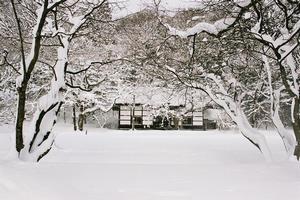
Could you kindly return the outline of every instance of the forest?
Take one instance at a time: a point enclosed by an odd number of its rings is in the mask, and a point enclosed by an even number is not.
[[[132,129],[144,120],[147,126],[151,124],[149,116],[153,118],[162,113],[168,121],[165,126],[171,127],[170,116],[175,116],[173,109],[180,108],[180,116],[183,120],[191,112],[197,113],[199,108],[216,109],[222,115],[215,126],[222,132],[237,130],[247,144],[256,149],[266,162],[272,162],[275,152],[268,139],[274,133],[283,147],[282,151],[286,158],[285,162],[300,160],[300,2],[296,0],[227,0],[168,1],[164,0],[132,1],[134,5],[140,5],[139,10],[131,11],[128,1],[107,0],[0,0],[0,127],[11,126],[10,133],[9,157],[14,160],[36,163],[50,157],[52,149],[56,153],[57,143],[62,122],[66,120],[66,115],[70,117],[69,125],[74,129],[88,135],[90,122],[102,127],[108,127],[106,114],[123,108],[138,113],[139,100],[148,105],[144,112],[149,114],[147,120],[141,115],[140,119],[132,117],[130,127]],[[184,103],[173,104],[167,101],[162,107],[162,97],[168,92]],[[182,121],[174,117],[172,126],[178,129]],[[139,99],[138,95],[142,94],[153,100]],[[202,125],[202,119],[196,122]],[[195,119],[203,116],[199,114]]]

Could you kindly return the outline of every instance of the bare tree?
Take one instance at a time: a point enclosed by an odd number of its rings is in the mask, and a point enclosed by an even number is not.
[[[299,144],[299,69],[295,63],[295,54],[299,45],[300,24],[299,17],[299,2],[295,1],[283,1],[277,0],[272,2],[266,1],[249,1],[207,2],[205,9],[212,11],[215,10],[219,11],[217,16],[215,22],[199,22],[194,24],[194,26],[181,30],[173,27],[168,24],[163,22],[164,26],[166,26],[170,34],[184,38],[195,38],[205,33],[216,38],[222,38],[226,32],[231,30],[239,32],[242,38],[246,35],[248,42],[252,40],[256,41],[253,51],[266,56],[270,59],[275,60],[278,67],[271,70],[280,75],[284,89],[290,96],[292,102],[291,106],[292,114],[292,122],[295,136],[298,144]],[[283,139],[288,150],[295,149],[294,154],[299,160],[300,154],[299,145],[294,145],[293,138],[279,128],[278,130]],[[219,86],[218,74],[214,73],[209,75],[205,75],[205,79],[210,79]],[[225,106],[224,101],[227,97],[227,88],[223,86],[224,92],[218,91],[224,95],[219,103]],[[278,106],[271,115],[272,121],[278,124],[278,116],[276,115]],[[201,85],[200,88],[206,91],[213,98],[214,91]],[[271,97],[273,107],[278,99],[278,92],[270,95],[276,95]],[[168,70],[180,78],[183,83],[187,82],[178,74],[176,70],[170,69]]]
[[[21,58],[20,76],[17,79],[18,102],[16,128],[16,148],[20,159],[38,161],[49,152],[53,144],[55,138],[52,129],[56,122],[56,118],[63,102],[63,97],[66,90],[65,78],[69,61],[69,53],[72,46],[73,39],[77,36],[85,29],[93,14],[101,8],[108,5],[106,0],[98,1],[87,1],[47,0],[36,2],[21,1],[21,4],[17,4],[14,0],[10,0],[11,4],[17,26]],[[38,100],[37,109],[32,120],[30,128],[24,128],[24,123],[26,99],[26,93],[34,71],[38,67],[39,59],[45,46],[50,46],[56,49],[56,58],[53,58],[51,67],[53,74],[49,91]],[[25,7],[36,11],[31,14],[34,16],[32,32],[30,36],[31,40],[30,42],[31,46],[28,50],[25,44],[24,31],[22,25],[26,19],[20,18],[21,9]]]
[[[294,149],[294,154],[299,161],[300,155],[300,96],[300,86],[299,88],[300,80],[299,72],[300,68],[296,64],[294,57],[298,54],[300,31],[300,18],[299,14],[300,10],[300,4],[296,1],[286,1],[276,0],[271,3],[264,1],[253,5],[253,11],[254,9],[256,24],[252,27],[250,32],[254,35],[255,39],[265,46],[263,53],[269,56],[270,59],[276,61],[277,69],[273,68],[272,70],[276,70],[280,75],[284,89],[290,97],[292,102],[291,106],[292,120],[292,124],[296,140],[295,144],[291,143],[292,147]],[[290,138],[287,134],[284,138]]]

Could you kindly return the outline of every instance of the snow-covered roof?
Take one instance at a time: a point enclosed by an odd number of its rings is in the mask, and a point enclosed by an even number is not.
[[[125,104],[125,103],[132,104],[134,101],[134,97],[135,99],[135,103],[138,104],[157,106],[160,106],[164,104],[168,104],[168,103],[172,106],[177,106],[184,105],[185,103],[185,97],[183,92],[177,91],[172,90],[167,88],[153,87],[138,87],[136,88],[124,88],[120,90],[120,94],[118,100],[117,98],[116,103],[120,103]]]
[[[112,14],[113,19],[119,19],[128,15],[130,15],[141,11],[146,8],[150,6],[153,6],[153,0],[110,0],[111,4]],[[200,1],[183,0],[162,0],[160,4],[160,8],[165,10],[169,12],[167,13],[170,15],[180,9],[186,9],[190,8],[199,7],[200,3]],[[115,5],[116,2],[119,5]]]
[[[199,107],[203,107],[208,100],[206,96],[200,91],[195,90],[191,91],[191,90],[186,91],[186,89],[181,89],[175,88],[173,89],[162,87],[139,86],[134,88],[130,87],[124,87],[119,90],[119,98],[117,98],[115,103],[120,104],[132,104],[135,97],[135,103],[137,104],[148,105],[156,107],[159,107],[163,105],[168,104],[171,106],[183,106],[190,107],[191,102],[193,102],[194,106]]]
[[[219,114],[220,110],[218,109],[207,109],[205,110],[204,111],[204,118],[210,120],[218,120],[219,118]]]

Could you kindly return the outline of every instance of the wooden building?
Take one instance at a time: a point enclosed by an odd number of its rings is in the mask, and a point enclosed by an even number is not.
[[[214,126],[207,126],[207,124],[215,124],[216,129],[216,120],[205,119],[204,112],[205,102],[196,102],[198,107],[189,104],[186,102],[192,102],[186,100],[187,96],[186,93],[180,92],[174,92],[169,89],[163,88],[138,88],[133,91],[121,95],[121,98],[117,99],[114,105],[113,110],[118,112],[118,128],[121,129],[200,129],[205,130]],[[194,93],[192,98],[197,96]],[[202,100],[199,97],[197,99]]]
[[[184,107],[183,105],[177,106],[172,106],[170,110],[171,112],[166,115],[154,115],[152,110],[149,109],[149,107],[141,104],[136,104],[135,106],[128,104],[115,104],[113,109],[119,113],[118,124],[118,128],[123,129],[133,129],[131,128],[140,129],[202,129],[206,128],[203,125],[204,120],[203,116],[203,112],[199,110],[197,111],[189,112],[184,115],[181,114]]]

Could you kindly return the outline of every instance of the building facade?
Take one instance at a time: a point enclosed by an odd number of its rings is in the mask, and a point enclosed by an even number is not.
[[[113,110],[118,113],[118,129],[163,129],[167,130],[176,129],[174,130],[183,129],[195,129],[200,130],[213,129],[217,129],[217,121],[216,117],[212,118],[210,113],[210,116],[206,114],[208,110],[204,110],[199,108],[197,109],[185,112],[185,105],[173,106],[169,105],[167,113],[165,109],[161,112],[161,108],[152,108],[148,106],[139,103],[135,104],[127,104],[119,103],[114,105]],[[211,112],[211,110],[208,111]]]

